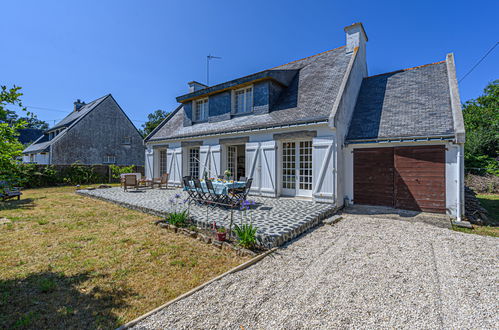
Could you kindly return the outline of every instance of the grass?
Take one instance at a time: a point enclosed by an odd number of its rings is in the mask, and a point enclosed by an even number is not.
[[[485,226],[473,225],[473,229],[462,228],[454,226],[454,230],[460,231],[462,232],[495,237],[499,237],[499,226],[498,228],[499,220],[499,194],[477,194],[477,197],[483,207],[488,211],[489,215],[489,222],[492,224]]]
[[[26,190],[21,201],[0,202],[0,217],[11,219],[10,223],[0,224],[0,328],[114,328],[135,318],[247,260],[230,251],[220,250],[183,235],[177,235],[153,225],[158,218],[112,204],[75,194],[72,186]]]

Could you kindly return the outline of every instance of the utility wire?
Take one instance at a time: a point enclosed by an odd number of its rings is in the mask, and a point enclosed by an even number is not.
[[[69,112],[67,111],[56,109],[43,107],[33,106],[29,106],[29,105],[25,107],[29,108],[38,109],[47,111],[58,112],[64,113],[68,114],[70,111]],[[137,120],[131,119],[131,121],[136,122],[146,123],[146,121],[141,120]],[[52,121],[51,119],[50,121]]]
[[[492,52],[499,43],[499,42],[496,42],[494,46],[476,63],[462,78],[458,81],[459,83],[467,77],[482,61]]]

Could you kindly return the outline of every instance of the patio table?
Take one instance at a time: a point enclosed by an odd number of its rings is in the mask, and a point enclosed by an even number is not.
[[[228,195],[229,191],[229,189],[233,189],[244,188],[246,184],[246,182],[242,181],[235,181],[231,182],[229,181],[213,180],[212,183],[216,194],[221,195]],[[208,191],[206,184],[206,183],[203,179],[201,182],[201,187],[202,185],[203,192],[207,193]],[[189,181],[192,186],[194,185],[193,181]],[[186,189],[185,187],[184,190]]]

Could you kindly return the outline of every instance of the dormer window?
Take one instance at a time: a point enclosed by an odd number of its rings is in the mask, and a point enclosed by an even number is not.
[[[253,91],[252,87],[247,87],[234,91],[234,100],[233,105],[234,103],[233,112],[235,114],[240,114],[249,113],[253,111]]]
[[[194,121],[204,121],[208,120],[208,97],[204,99],[194,101]]]

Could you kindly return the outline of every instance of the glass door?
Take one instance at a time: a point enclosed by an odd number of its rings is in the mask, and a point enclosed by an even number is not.
[[[282,146],[282,194],[289,196],[301,196],[308,197],[312,196],[312,141],[294,141],[292,142],[284,142]]]

